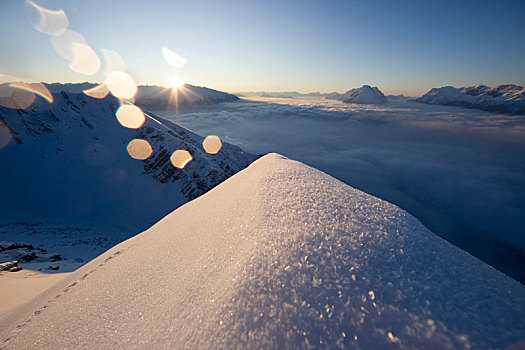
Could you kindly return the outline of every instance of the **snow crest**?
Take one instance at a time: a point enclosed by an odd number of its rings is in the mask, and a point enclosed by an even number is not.
[[[456,349],[505,347],[522,339],[525,331],[525,287],[431,233],[413,217],[394,205],[354,189],[319,171],[276,154],[269,154],[202,196],[179,208],[145,232],[111,249],[0,322],[1,346],[6,349],[61,348],[349,348],[365,349],[426,348]]]

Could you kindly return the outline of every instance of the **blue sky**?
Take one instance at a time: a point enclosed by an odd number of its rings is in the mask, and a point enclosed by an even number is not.
[[[517,1],[207,1],[119,1],[33,0],[40,6],[54,10],[63,9],[68,16],[70,29],[82,34],[98,55],[103,48],[117,51],[127,64],[127,70],[139,84],[167,84],[175,74],[184,82],[229,91],[342,91],[365,84],[375,85],[386,93],[419,95],[434,86],[515,83],[525,86],[525,1]],[[50,43],[50,37],[34,29],[24,1],[0,0],[0,48],[0,73],[46,81],[103,81],[105,75],[84,76],[70,70],[67,62],[57,54]],[[175,71],[164,61],[161,52],[163,46],[188,59],[187,66]]]

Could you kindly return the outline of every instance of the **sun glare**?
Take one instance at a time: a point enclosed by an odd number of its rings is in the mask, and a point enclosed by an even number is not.
[[[184,83],[178,79],[177,78],[173,78],[170,83],[170,87],[173,89],[178,89],[182,87]]]

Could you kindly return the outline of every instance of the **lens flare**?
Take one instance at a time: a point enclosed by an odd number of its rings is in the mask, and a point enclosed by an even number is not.
[[[127,150],[129,154],[132,158],[140,160],[144,160],[148,158],[151,154],[153,151],[151,146],[148,141],[141,139],[132,139],[134,140],[130,141],[127,147]]]
[[[93,98],[102,99],[106,97],[109,93],[109,91],[106,85],[107,84],[101,84],[89,89],[83,90],[83,93]]]
[[[119,71],[112,71],[106,78],[105,82],[110,92],[116,97],[123,99],[130,99],[134,97],[138,89],[134,81],[129,74]]]
[[[88,44],[84,37],[79,33],[71,30],[67,30],[62,33],[58,35],[53,36],[51,40],[52,45],[57,53],[66,60],[71,61],[75,61],[75,53],[73,50],[73,43],[77,43],[81,44],[88,45]]]
[[[51,93],[44,84],[40,83],[28,83],[20,81],[18,82],[14,82],[9,84],[11,87],[23,90],[39,95],[50,103],[54,102],[53,101],[53,97]]]
[[[73,61],[68,65],[74,72],[85,75],[93,75],[97,73],[101,66],[101,62],[100,60],[94,51],[89,45],[75,42],[71,44],[72,51],[74,52],[74,57]]]
[[[126,69],[126,65],[124,61],[120,55],[116,52],[112,50],[105,49],[101,49],[102,54],[106,63],[106,74],[108,74],[112,72],[113,71],[120,71],[124,72]]]
[[[0,84],[0,105],[6,107],[14,109],[24,109],[29,107],[34,101],[36,97],[34,93],[26,90],[14,87],[7,83],[3,83],[5,84]]]
[[[145,118],[144,114],[140,108],[134,105],[126,104],[120,106],[116,112],[116,116],[121,125],[127,128],[137,129],[141,127],[145,123]]]
[[[0,122],[0,149],[1,149],[8,145],[12,138],[12,134],[10,130],[7,126],[6,124],[1,121]]]
[[[181,68],[185,66],[187,62],[187,60],[176,53],[164,47],[162,49],[162,54],[167,63],[171,66],[175,68]]]
[[[170,159],[171,163],[176,167],[181,169],[184,168],[187,163],[193,159],[191,155],[188,151],[184,150],[177,150],[171,155]]]
[[[30,11],[38,14],[39,18],[37,22],[32,23],[35,29],[45,34],[52,35],[58,35],[64,32],[68,28],[69,24],[68,18],[65,13],[62,9],[58,10],[50,10],[42,7],[30,0],[26,1],[26,3]]]
[[[214,135],[208,135],[203,142],[203,147],[206,152],[210,154],[216,154],[219,152],[222,147],[222,143],[219,137]]]

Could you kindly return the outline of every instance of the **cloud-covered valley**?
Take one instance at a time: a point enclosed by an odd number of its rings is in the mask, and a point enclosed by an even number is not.
[[[517,279],[524,281],[525,253],[525,118],[521,116],[500,115],[454,107],[431,106],[400,100],[383,106],[351,105],[320,99],[261,99],[262,101],[244,101],[207,107],[174,115],[167,112],[156,112],[202,135],[214,134],[255,154],[277,152],[322,170],[350,185],[391,202],[410,212],[431,230],[437,234]]]

